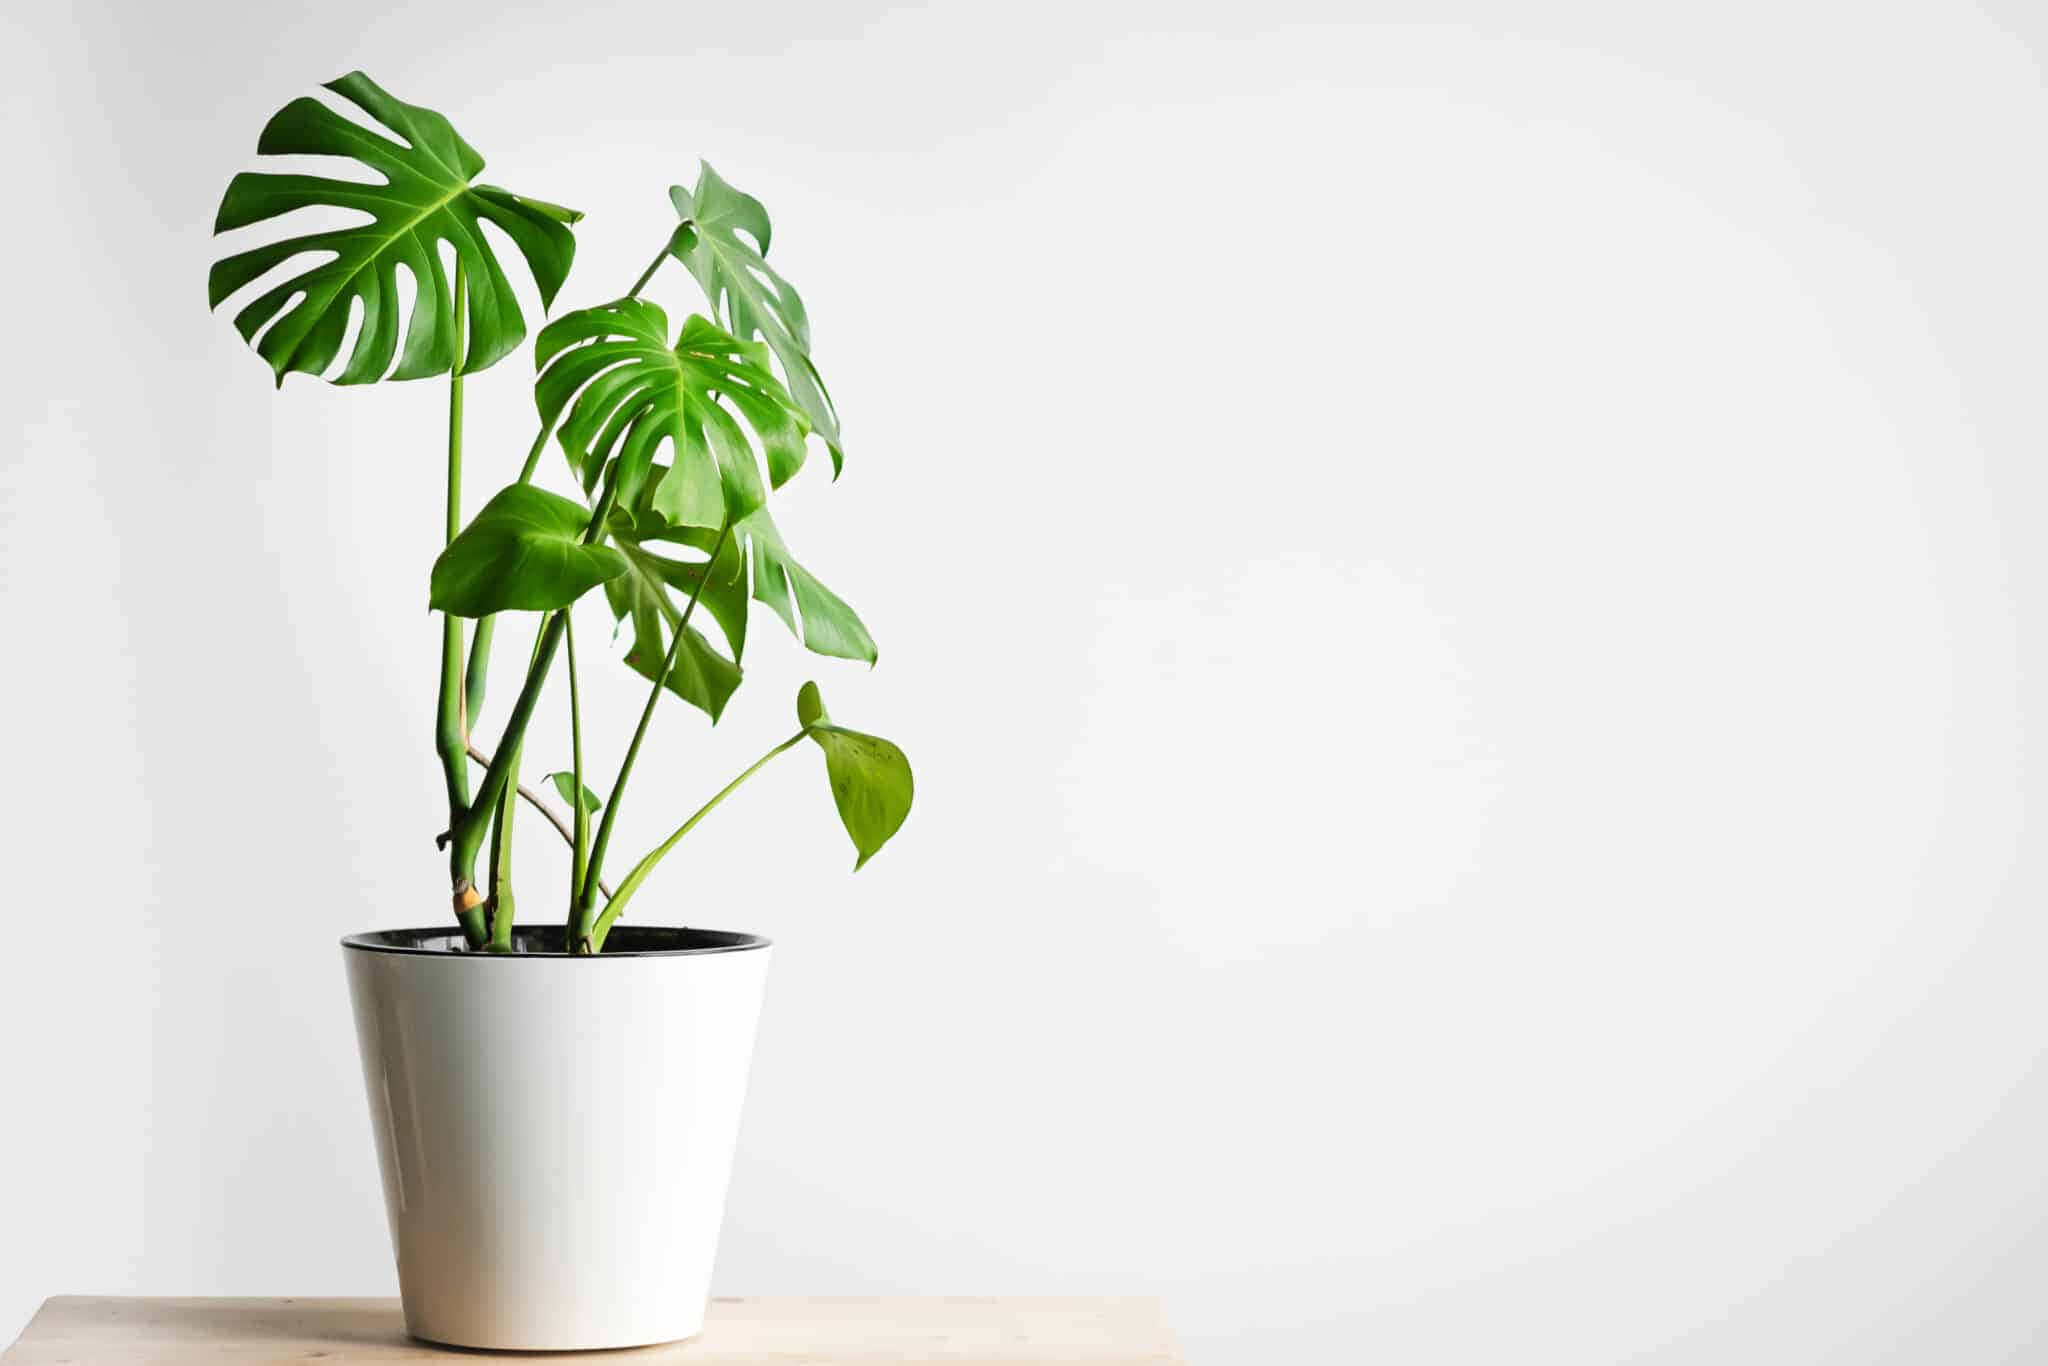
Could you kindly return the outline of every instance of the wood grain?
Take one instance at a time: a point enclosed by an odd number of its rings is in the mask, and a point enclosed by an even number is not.
[[[612,1366],[918,1366],[1182,1366],[1156,1300],[1131,1298],[726,1298],[712,1300],[703,1335],[687,1343],[600,1353],[492,1354],[437,1348],[406,1337],[396,1300],[323,1298],[263,1299],[65,1297],[50,1298],[0,1361],[5,1366],[185,1366],[319,1361],[327,1366],[503,1357],[521,1362],[608,1363]]]

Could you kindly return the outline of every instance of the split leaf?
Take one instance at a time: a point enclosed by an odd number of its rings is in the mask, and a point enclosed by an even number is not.
[[[780,361],[785,386],[808,417],[811,429],[827,443],[836,475],[844,460],[836,411],[811,357],[808,319],[798,292],[766,262],[772,228],[763,204],[724,181],[708,163],[701,163],[696,189],[670,188],[672,204],[689,229],[679,232],[671,250],[697,280],[732,334],[746,341],[760,336]]]
[[[644,677],[653,680],[679,628],[686,633],[685,642],[663,685],[717,722],[742,676],[736,659],[745,642],[745,575],[740,549],[729,541],[715,564],[678,560],[655,549],[658,539],[674,539],[688,545],[680,536],[643,535],[631,517],[615,512],[610,524],[612,538],[626,562],[627,572],[606,583],[606,598],[617,620],[632,623],[634,637],[625,662]],[[734,657],[720,653],[695,624],[681,625],[688,597],[703,579],[699,608],[718,624]],[[709,552],[708,540],[697,548]]]
[[[395,141],[308,96],[293,101],[275,115],[259,136],[258,154],[331,156],[352,159],[383,177],[379,184],[300,174],[245,172],[232,178],[216,216],[216,235],[309,208],[353,210],[368,215],[368,222],[296,236],[231,254],[214,264],[208,278],[210,308],[288,261],[308,257],[307,268],[261,293],[234,316],[235,327],[270,365],[280,385],[288,373],[324,374],[341,349],[356,304],[362,319],[350,356],[332,382],[350,384],[480,371],[513,351],[525,336],[525,323],[510,281],[480,227],[488,221],[509,237],[526,261],[545,307],[551,304],[573,261],[575,211],[472,181],[486,163],[438,112],[400,102],[358,70],[326,85],[404,140]],[[453,285],[440,255],[442,243],[452,248],[466,278],[467,343],[458,357]],[[411,276],[417,294],[401,349],[398,273],[402,268]]]
[[[540,373],[534,393],[544,423],[557,424],[559,442],[587,491],[597,488],[608,466],[614,466],[618,503],[630,507],[639,499],[664,443],[672,446],[674,475],[664,481],[655,506],[669,522],[715,527],[755,512],[766,499],[753,444],[758,441],[772,484],[779,487],[801,466],[807,420],[768,367],[765,347],[737,339],[700,315],[687,318],[671,344],[665,311],[647,300],[625,299],[564,315],[542,331],[535,350]]]

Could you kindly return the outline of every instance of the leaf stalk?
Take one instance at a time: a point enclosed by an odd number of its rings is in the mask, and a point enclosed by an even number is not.
[[[582,943],[587,937],[595,948],[601,941],[594,931],[597,913],[595,875],[602,869],[624,791],[651,724],[654,711],[686,644],[691,618],[731,531],[730,520],[724,520],[673,633],[671,644],[654,678],[641,715],[607,799],[592,846],[585,880],[576,897],[572,943]]]
[[[444,612],[436,727],[436,751],[443,768],[451,828],[469,805],[465,739],[462,618]],[[461,494],[464,364],[466,345],[467,279],[458,257],[453,284],[454,350],[450,368],[445,505],[445,544],[452,543],[461,528]],[[451,882],[457,918],[472,949],[482,945],[487,937],[483,911],[476,901],[473,874],[467,870]]]
[[[801,742],[810,733],[808,727],[771,749],[726,785],[693,814],[666,840],[642,859],[628,874],[594,923],[590,935],[593,953],[601,951],[605,937],[631,897],[656,867],[692,829],[724,800],[773,759]]]
[[[570,887],[570,904],[572,908],[579,902],[588,864],[589,814],[583,799],[585,789],[580,719],[580,694],[572,618],[565,630],[570,698],[570,716],[572,751],[573,812],[572,867]]]
[[[487,676],[495,629],[495,616],[480,619],[475,630],[465,673],[464,708],[471,726],[480,715],[486,692]],[[522,484],[531,482],[556,424],[552,421],[544,421],[529,448],[516,482]],[[626,297],[637,297],[650,281],[673,247],[677,235],[672,234],[660,253],[654,258],[628,291]]]

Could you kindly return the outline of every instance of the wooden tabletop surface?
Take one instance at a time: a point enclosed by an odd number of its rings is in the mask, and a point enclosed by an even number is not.
[[[686,1343],[597,1353],[493,1354],[435,1348],[406,1337],[397,1301],[386,1299],[301,1298],[264,1299],[64,1297],[48,1299],[1,1362],[8,1366],[178,1366],[321,1361],[325,1366],[364,1362],[478,1361],[498,1354],[511,1361],[681,1366],[1012,1366],[1183,1366],[1156,1300],[1113,1298],[727,1298],[712,1300],[703,1335]]]

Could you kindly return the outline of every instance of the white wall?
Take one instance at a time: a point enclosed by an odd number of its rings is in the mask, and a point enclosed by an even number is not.
[[[1987,1362],[2038,1358],[2048,1340],[2043,853],[2022,834],[2042,814],[2048,315],[2048,14],[2028,5],[1497,5],[501,6],[16,5],[0,17],[7,158],[4,495],[5,935],[0,937],[0,1339],[51,1292],[379,1294],[393,1287],[334,938],[442,916],[425,575],[438,531],[442,385],[282,389],[202,301],[213,205],[275,107],[352,65],[454,117],[502,183],[589,211],[568,303],[617,293],[667,231],[664,189],[704,156],[769,203],[848,426],[847,476],[793,485],[784,528],[882,641],[878,671],[806,659],[764,618],[741,697],[715,735],[678,707],[663,715],[622,839],[643,846],[785,727],[796,683],[817,676],[838,716],[900,739],[918,764],[919,804],[902,838],[857,878],[812,759],[770,771],[650,887],[649,917],[767,931],[782,941],[720,1271],[728,1292],[1160,1292],[1201,1366],[1374,1362]],[[522,357],[473,385],[471,506],[514,469],[531,428]],[[606,672],[599,743],[618,745],[639,691]],[[533,833],[532,907],[560,868]]]

